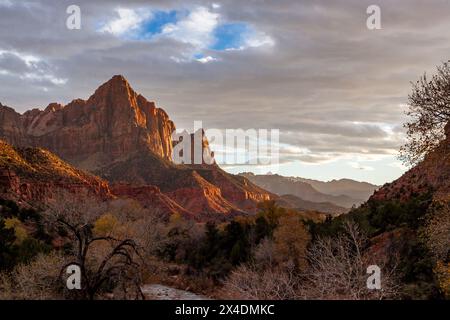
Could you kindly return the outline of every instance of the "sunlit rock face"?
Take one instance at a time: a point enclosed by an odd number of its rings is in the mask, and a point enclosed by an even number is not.
[[[133,152],[141,150],[149,150],[167,160],[171,159],[172,153],[171,135],[175,127],[164,110],[156,107],[155,103],[147,101],[144,97],[135,92],[124,77],[119,75],[114,77],[99,87],[87,101],[77,99],[65,106],[54,103],[50,104],[44,111],[34,109],[21,115],[9,108],[0,105],[0,136],[7,141],[15,145],[24,146],[37,146],[46,148],[68,161],[85,169],[93,170],[115,159],[119,159]]]

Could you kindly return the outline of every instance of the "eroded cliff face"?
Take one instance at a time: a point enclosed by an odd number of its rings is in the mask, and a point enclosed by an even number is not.
[[[34,109],[21,115],[9,108],[0,105],[0,136],[7,141],[17,146],[36,146],[46,148],[57,154],[64,159],[84,169],[93,170],[116,159],[122,158],[133,152],[141,150],[149,150],[165,159],[171,159],[172,153],[171,135],[175,127],[164,110],[156,107],[154,103],[146,100],[143,96],[136,93],[123,76],[116,76],[100,86],[87,101],[77,99],[65,106],[54,103],[49,105],[44,111]]]

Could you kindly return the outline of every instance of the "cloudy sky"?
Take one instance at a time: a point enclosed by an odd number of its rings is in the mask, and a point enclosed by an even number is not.
[[[396,158],[397,151],[404,139],[402,126],[410,83],[425,72],[432,73],[436,65],[450,58],[450,2],[445,0],[358,0],[336,1],[291,0],[143,1],[50,1],[28,1],[0,0],[0,102],[22,112],[33,107],[43,108],[51,102],[67,103],[75,98],[88,98],[98,86],[116,74],[123,74],[136,90],[166,110],[179,128],[192,128],[194,120],[201,120],[205,128],[280,129],[280,174],[327,180],[346,177],[381,184],[400,176],[405,169]],[[69,30],[66,26],[67,6],[77,4],[81,10],[81,30]],[[381,30],[369,30],[366,25],[368,6],[374,4],[381,8]],[[227,166],[230,172],[251,171],[264,173],[278,168],[264,166]]]

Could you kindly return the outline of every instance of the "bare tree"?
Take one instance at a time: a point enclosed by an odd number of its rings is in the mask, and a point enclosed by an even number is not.
[[[107,210],[108,203],[105,201],[103,202],[95,198],[78,195],[65,191],[58,191],[47,204],[47,208],[43,213],[46,220],[54,222],[57,218],[61,218],[65,221],[73,224],[82,222],[87,223],[92,223],[102,214]]]
[[[69,265],[79,265],[81,273],[82,288],[75,293],[76,298],[92,300],[98,296],[107,284],[116,288],[121,287],[122,298],[129,298],[131,293],[131,298],[137,299],[144,298],[140,288],[141,283],[140,270],[140,264],[135,261],[135,256],[140,257],[137,244],[133,240],[129,239],[120,240],[109,236],[103,237],[94,237],[92,231],[92,225],[88,224],[81,224],[73,225],[61,219],[57,220],[68,229],[73,235],[76,241],[76,247],[75,260],[66,264],[61,270],[61,277]],[[98,263],[93,263],[88,254],[97,243],[105,242],[110,245],[109,253],[98,260]],[[130,286],[134,288],[130,293]]]
[[[447,62],[437,68],[437,73],[429,79],[426,74],[413,84],[412,92],[408,98],[408,103],[409,109],[407,115],[413,118],[403,126],[407,129],[407,136],[409,141],[401,149],[401,153],[400,158],[405,162],[413,165],[422,160],[425,155],[436,148],[445,136],[444,132],[444,128],[450,119],[450,64]]]
[[[272,239],[266,237],[255,247],[253,251],[254,253],[254,262],[258,265],[267,268],[271,268],[275,266],[275,245]]]
[[[316,240],[308,252],[308,258],[310,267],[308,271],[304,273],[301,289],[301,297],[308,299],[349,299],[353,300],[370,299],[381,299],[394,297],[397,292],[393,269],[389,268],[387,262],[378,258],[374,260],[370,251],[366,250],[368,240],[355,222],[347,221],[344,226],[345,232],[333,238],[324,238]],[[367,287],[367,267],[375,263],[382,269],[382,290],[369,290]]]

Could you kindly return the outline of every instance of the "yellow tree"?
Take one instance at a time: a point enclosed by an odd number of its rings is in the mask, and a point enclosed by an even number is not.
[[[27,237],[27,232],[23,226],[22,222],[17,218],[9,218],[5,219],[5,227],[8,229],[13,229],[16,239],[14,243],[19,244],[24,241]]]
[[[281,216],[278,220],[278,227],[274,230],[275,258],[280,264],[293,264],[296,270],[300,270],[306,267],[306,254],[307,246],[310,240],[310,236],[302,221],[300,216],[297,213],[291,212]]]

